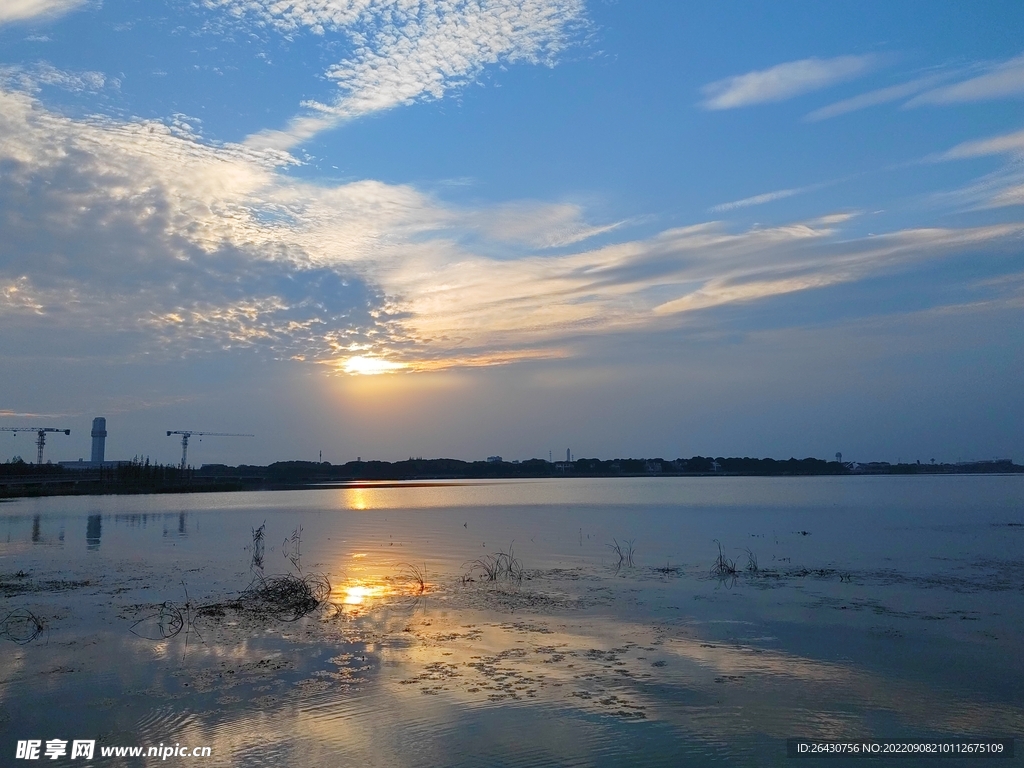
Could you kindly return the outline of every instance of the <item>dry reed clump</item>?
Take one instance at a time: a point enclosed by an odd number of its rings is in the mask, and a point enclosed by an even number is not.
[[[326,603],[331,593],[331,584],[326,575],[319,573],[301,575],[290,574],[265,576],[263,572],[264,565],[266,521],[260,527],[252,529],[251,559],[250,568],[255,574],[253,581],[235,600],[223,603],[201,606],[198,610],[199,615],[218,616],[224,615],[224,608],[242,611],[258,616],[268,616],[285,621],[294,621],[315,611]],[[282,552],[296,570],[301,574],[301,546],[302,528],[300,524],[282,544]]]
[[[317,610],[327,602],[331,592],[331,583],[324,574],[308,574],[304,576],[286,574],[266,577],[259,576],[233,601],[205,606],[199,609],[200,614],[210,614],[211,609],[227,607],[259,616],[268,616],[283,621],[295,621]]]
[[[233,600],[198,605],[193,603],[183,582],[186,600],[183,604],[167,601],[158,606],[155,612],[137,620],[131,627],[132,632],[147,639],[162,640],[173,638],[184,630],[186,634],[186,647],[190,633],[194,633],[202,640],[196,628],[196,621],[202,617],[224,617],[228,610],[243,612],[257,619],[273,619],[290,622],[295,621],[314,612],[326,604],[331,593],[331,584],[326,575],[318,573],[299,575],[290,574],[266,576],[263,572],[264,564],[266,522],[252,530],[252,543],[248,548],[251,556],[250,568],[255,574],[251,583]],[[300,525],[286,541],[283,552],[297,570],[300,566],[302,529]]]
[[[465,563],[464,567],[468,566],[468,572],[463,577],[463,583],[475,581],[502,582],[521,584],[525,574],[522,564],[515,555],[511,542],[507,552],[502,551]]]
[[[182,604],[166,601],[157,607],[156,611],[137,620],[130,629],[135,635],[153,640],[172,639],[185,630],[187,640],[190,634],[195,634],[202,640],[196,626],[198,619],[205,617],[224,617],[228,610],[244,612],[258,618],[271,618],[285,622],[295,621],[315,611],[326,604],[331,591],[330,581],[323,574],[310,574],[303,577],[288,574],[268,577],[259,576],[234,600],[196,605],[190,599],[186,588],[186,601]]]

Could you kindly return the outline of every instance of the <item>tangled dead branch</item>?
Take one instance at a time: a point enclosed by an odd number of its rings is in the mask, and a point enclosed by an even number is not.
[[[630,568],[634,568],[634,557],[635,551],[634,547],[635,539],[625,540],[624,544],[620,545],[615,538],[612,544],[605,545],[617,555],[618,561],[615,567],[617,572],[623,566]]]

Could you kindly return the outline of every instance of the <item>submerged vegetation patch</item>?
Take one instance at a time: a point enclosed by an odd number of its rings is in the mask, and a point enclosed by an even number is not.
[[[17,573],[7,577],[0,577],[0,595],[7,597],[26,593],[55,592],[67,591],[91,586],[91,582],[87,580],[76,580],[54,579],[35,582],[30,580],[27,573],[19,570]]]

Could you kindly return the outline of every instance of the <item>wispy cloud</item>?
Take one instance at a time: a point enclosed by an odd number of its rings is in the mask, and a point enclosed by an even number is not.
[[[55,16],[63,14],[75,8],[84,4],[85,0],[3,0],[0,4],[0,24],[28,20],[36,17]]]
[[[791,197],[815,188],[813,187],[806,187],[785,189],[761,194],[717,205],[709,209],[712,212],[717,213],[726,212],[737,209],[765,204],[778,200]]]
[[[0,418],[55,418],[68,415],[67,414],[53,413],[44,413],[22,412],[0,408]]]
[[[927,160],[939,162],[969,159],[992,156],[1002,156],[1006,159],[1002,167],[985,175],[962,188],[933,195],[933,199],[942,203],[952,202],[961,210],[981,210],[1024,205],[1024,148],[1024,130],[1013,132],[962,143],[943,153],[932,156]]]
[[[962,187],[933,193],[927,197],[932,206],[943,208],[959,212],[978,211],[1017,205],[1024,201],[1024,168],[1019,162],[1010,162]],[[945,159],[937,155],[933,160]]]
[[[833,118],[841,115],[871,107],[904,99],[936,85],[944,79],[949,79],[950,74],[938,74],[916,79],[908,82],[872,91],[822,107],[809,113],[804,119],[813,122]]]
[[[348,119],[425,99],[435,99],[474,80],[486,66],[501,63],[552,64],[570,42],[575,28],[584,23],[584,0],[425,0],[413,4],[402,0],[297,0],[285,3],[274,0],[207,0],[207,6],[224,10],[242,23],[247,20],[288,33],[302,29],[318,35],[340,35],[351,43],[351,53],[328,69],[325,75],[339,86],[338,97],[325,103],[312,102],[283,129],[263,131],[250,139],[251,144],[288,149]]]
[[[944,105],[1024,96],[1024,56],[1019,56],[994,66],[985,73],[960,82],[926,91],[907,102],[906,107],[935,104]]]
[[[585,221],[584,212],[579,205],[567,203],[555,204],[537,201],[522,201],[469,213],[469,220],[477,220],[482,231],[495,240],[542,249],[572,245],[612,231],[622,226],[622,222],[594,226]]]
[[[702,105],[708,110],[725,110],[757,104],[782,101],[858,77],[881,65],[884,61],[879,55],[842,56],[829,59],[811,58],[780,64],[773,67],[723,79],[704,86],[702,90],[706,98]]]
[[[956,146],[939,156],[939,160],[949,160],[964,159],[1003,154],[1024,154],[1024,130],[1015,132],[963,143]]]
[[[1016,186],[1004,189],[992,197],[988,204],[993,208],[1024,205],[1024,183]]]

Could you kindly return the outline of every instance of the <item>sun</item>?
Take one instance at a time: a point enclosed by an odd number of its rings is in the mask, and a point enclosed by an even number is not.
[[[396,372],[408,368],[408,364],[390,361],[375,357],[355,356],[345,361],[342,368],[346,373],[356,375],[376,375]]]

